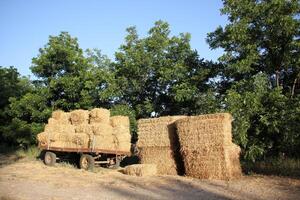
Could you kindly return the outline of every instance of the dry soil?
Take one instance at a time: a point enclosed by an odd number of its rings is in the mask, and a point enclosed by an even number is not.
[[[238,180],[228,181],[206,180],[200,180],[187,177],[173,176],[135,177],[122,174],[116,170],[100,168],[96,168],[95,172],[89,172],[77,169],[68,165],[59,164],[54,167],[50,167],[46,166],[39,160],[18,159],[13,156],[8,156],[0,155],[0,200],[27,200],[38,199],[61,200],[66,199],[70,200],[93,199],[163,199],[209,199],[213,200],[222,199],[247,199],[251,200],[258,199],[300,199],[300,180],[273,176],[258,176],[260,175],[245,176]]]

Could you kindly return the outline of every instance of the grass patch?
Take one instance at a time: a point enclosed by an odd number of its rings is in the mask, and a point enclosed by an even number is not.
[[[31,146],[33,147],[30,147],[26,149],[21,149],[16,151],[15,153],[18,157],[23,158],[27,158],[31,160],[34,160],[38,158],[41,152],[36,146]]]
[[[242,166],[244,173],[248,174],[257,173],[257,174],[272,175],[284,176],[300,178],[300,159],[288,158],[268,158],[263,161],[258,161],[254,163],[250,162],[242,162]]]

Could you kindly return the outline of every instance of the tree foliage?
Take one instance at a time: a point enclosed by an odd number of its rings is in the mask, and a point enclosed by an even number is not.
[[[116,61],[114,67],[118,83],[121,88],[120,102],[128,104],[133,107],[136,112],[138,118],[143,117],[157,116],[175,114],[190,114],[196,111],[189,106],[198,104],[202,96],[202,92],[206,92],[209,88],[208,79],[214,77],[213,70],[214,63],[210,62],[206,62],[202,59],[199,59],[197,52],[191,49],[190,44],[190,34],[181,34],[178,36],[170,36],[170,31],[168,23],[161,21],[157,21],[154,26],[149,30],[147,38],[139,38],[135,27],[131,27],[127,29],[127,35],[125,39],[125,44],[121,45],[120,49],[116,54]]]
[[[37,79],[31,81],[25,77],[21,77],[15,68],[0,68],[0,122],[0,136],[1,142],[17,145],[27,146],[34,143],[36,134],[41,131],[52,111],[58,109],[69,111],[75,109],[90,109],[96,107],[110,108],[112,115],[128,115],[134,143],[137,139],[136,119],[169,115],[193,115],[220,112],[229,112],[234,116],[233,127],[234,141],[242,147],[242,154],[244,159],[253,161],[280,154],[295,157],[300,157],[300,64],[299,17],[300,3],[296,0],[247,0],[243,1],[233,0],[223,0],[224,6],[220,12],[228,16],[228,24],[208,34],[207,41],[212,49],[222,48],[224,53],[217,62],[208,61],[200,57],[197,51],[193,50],[190,44],[191,36],[188,32],[172,36],[168,22],[157,21],[144,38],[138,35],[136,27],[129,27],[124,42],[115,54],[115,60],[113,61],[96,49],[89,49],[85,51],[79,47],[78,40],[65,31],[56,36],[50,36],[47,44],[39,50],[39,54],[33,59],[31,69]]]
[[[293,155],[297,154],[296,150],[299,145],[299,135],[296,130],[299,126],[296,120],[299,115],[299,58],[299,47],[300,43],[299,38],[299,30],[300,26],[299,15],[300,6],[299,1],[293,0],[289,1],[279,0],[266,1],[268,0],[256,1],[248,0],[243,2],[235,0],[224,0],[224,8],[220,11],[228,16],[229,23],[224,27],[219,27],[213,32],[208,34],[207,40],[211,48],[220,48],[224,49],[224,53],[219,60],[225,66],[223,70],[225,90],[227,110],[231,112],[234,116],[234,136],[238,144],[242,145],[246,159],[254,160],[263,156],[274,155],[281,153],[286,153],[289,155]],[[294,121],[286,121],[291,118]],[[290,150],[287,149],[289,144]]]

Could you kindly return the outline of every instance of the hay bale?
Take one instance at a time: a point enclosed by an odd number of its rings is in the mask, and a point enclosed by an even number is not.
[[[80,146],[80,148],[89,148],[90,136],[85,133],[78,133],[76,134],[71,136],[71,142],[77,145],[78,146]]]
[[[112,150],[116,150],[115,137],[116,136],[110,135],[94,135],[92,139],[93,142],[92,143],[93,146],[91,147],[94,149],[99,149]]]
[[[115,141],[115,147],[117,151],[128,152],[132,151],[131,150],[131,143],[129,142],[122,142],[118,141],[117,144]]]
[[[157,166],[157,173],[163,175],[175,175],[179,174],[182,175],[183,173],[183,164],[180,162],[178,162],[178,158],[176,157],[178,154],[175,155],[173,151],[170,147],[144,147],[139,149],[139,153],[140,163],[145,164],[156,164]]]
[[[84,133],[88,135],[93,135],[93,126],[89,124],[82,124],[78,125],[74,127],[75,129],[75,133]]]
[[[47,132],[53,133],[70,134],[74,134],[75,132],[75,130],[74,126],[73,126],[69,124],[61,124],[58,122],[54,123],[55,122],[45,125],[44,131]],[[53,119],[52,121],[54,121]]]
[[[70,117],[72,125],[88,124],[89,122],[89,111],[80,109],[76,110],[75,110],[71,112],[70,113]]]
[[[130,124],[129,117],[125,116],[112,116],[114,117],[110,117],[110,123],[112,126],[113,127],[118,127],[122,126],[127,128],[129,131]]]
[[[137,145],[141,149],[139,155],[142,163],[152,163],[157,164],[158,172],[160,174],[164,174],[175,175],[180,174],[181,176],[184,172],[183,164],[179,150],[179,143],[175,125],[174,123],[176,120],[185,118],[187,116],[168,116],[164,117],[145,119],[140,119],[138,122],[138,135],[139,139]]]
[[[119,136],[120,136],[124,135],[130,137],[131,139],[131,135],[130,132],[129,127],[121,126],[116,126],[118,127],[113,127],[113,132],[112,134]]]
[[[232,118],[230,114],[226,113],[218,113],[220,114],[215,114],[196,116],[181,119],[175,122],[181,147],[180,151],[183,159],[186,175],[202,179],[222,179],[226,180],[234,178],[241,174],[238,153],[239,155],[238,147],[232,143],[231,124]]]
[[[155,176],[157,173],[157,169],[156,165],[152,164],[133,164],[135,165],[130,165],[121,170],[122,173],[133,176],[142,176],[140,177],[147,176]]]
[[[116,150],[121,151],[130,152],[131,146],[131,135],[129,134],[116,134],[118,135],[113,135],[115,136],[114,138],[114,142],[116,146]]]
[[[112,150],[130,152],[131,144],[131,137],[129,129],[129,121],[128,117],[120,116],[113,117],[111,123],[116,127],[112,127],[109,120],[110,114],[109,110],[96,108],[91,111],[91,123],[89,123],[89,111],[83,110],[75,110],[70,113],[66,113],[62,111],[54,111],[51,118],[49,118],[48,123],[45,127],[44,132],[38,134],[37,138],[39,142],[55,147],[72,148],[96,148],[106,150]],[[69,123],[61,123],[61,120],[62,120]]]
[[[100,123],[109,124],[110,116],[110,111],[106,109],[100,108],[95,108],[90,111],[90,122],[93,123]]]
[[[61,110],[57,110],[52,112],[52,116],[51,117],[56,120],[60,122],[61,123],[65,124],[69,124],[70,122],[70,113],[65,112]]]
[[[138,147],[155,147],[157,146],[162,147],[173,146],[171,147],[175,149],[178,148],[178,137],[176,132],[176,128],[174,124],[175,121],[179,119],[185,118],[187,116],[169,116],[165,117],[155,118],[146,119],[142,119],[138,120],[138,144],[137,142]]]
[[[71,142],[63,141],[54,141],[56,142],[51,142],[49,143],[49,147],[64,148],[79,148],[81,147]]]
[[[96,135],[112,135],[113,133],[113,128],[110,124],[100,123],[92,123],[91,125],[93,133]]]
[[[238,145],[234,144],[233,144],[226,148],[225,149],[226,153],[225,154],[225,159],[228,171],[228,172],[227,176],[231,179],[236,178],[240,178],[242,175],[242,171],[240,163],[240,157],[241,149]]]
[[[47,133],[46,132],[42,132],[38,134],[37,133],[37,138],[38,142],[40,142],[44,144],[47,143],[48,139]]]

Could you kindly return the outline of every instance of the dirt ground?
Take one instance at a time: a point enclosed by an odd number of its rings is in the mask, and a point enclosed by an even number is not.
[[[100,168],[96,168],[95,172],[89,172],[77,169],[68,165],[59,164],[54,167],[50,167],[46,166],[39,160],[18,159],[13,156],[6,156],[0,155],[0,200],[28,200],[37,199],[61,200],[66,199],[70,200],[93,199],[174,199],[208,199],[212,200],[223,199],[247,199],[251,200],[258,199],[300,199],[300,179],[285,178],[272,176],[257,176],[259,175],[245,176],[238,180],[230,181],[200,180],[187,177],[173,176],[139,177],[134,177],[122,174],[116,170]]]

